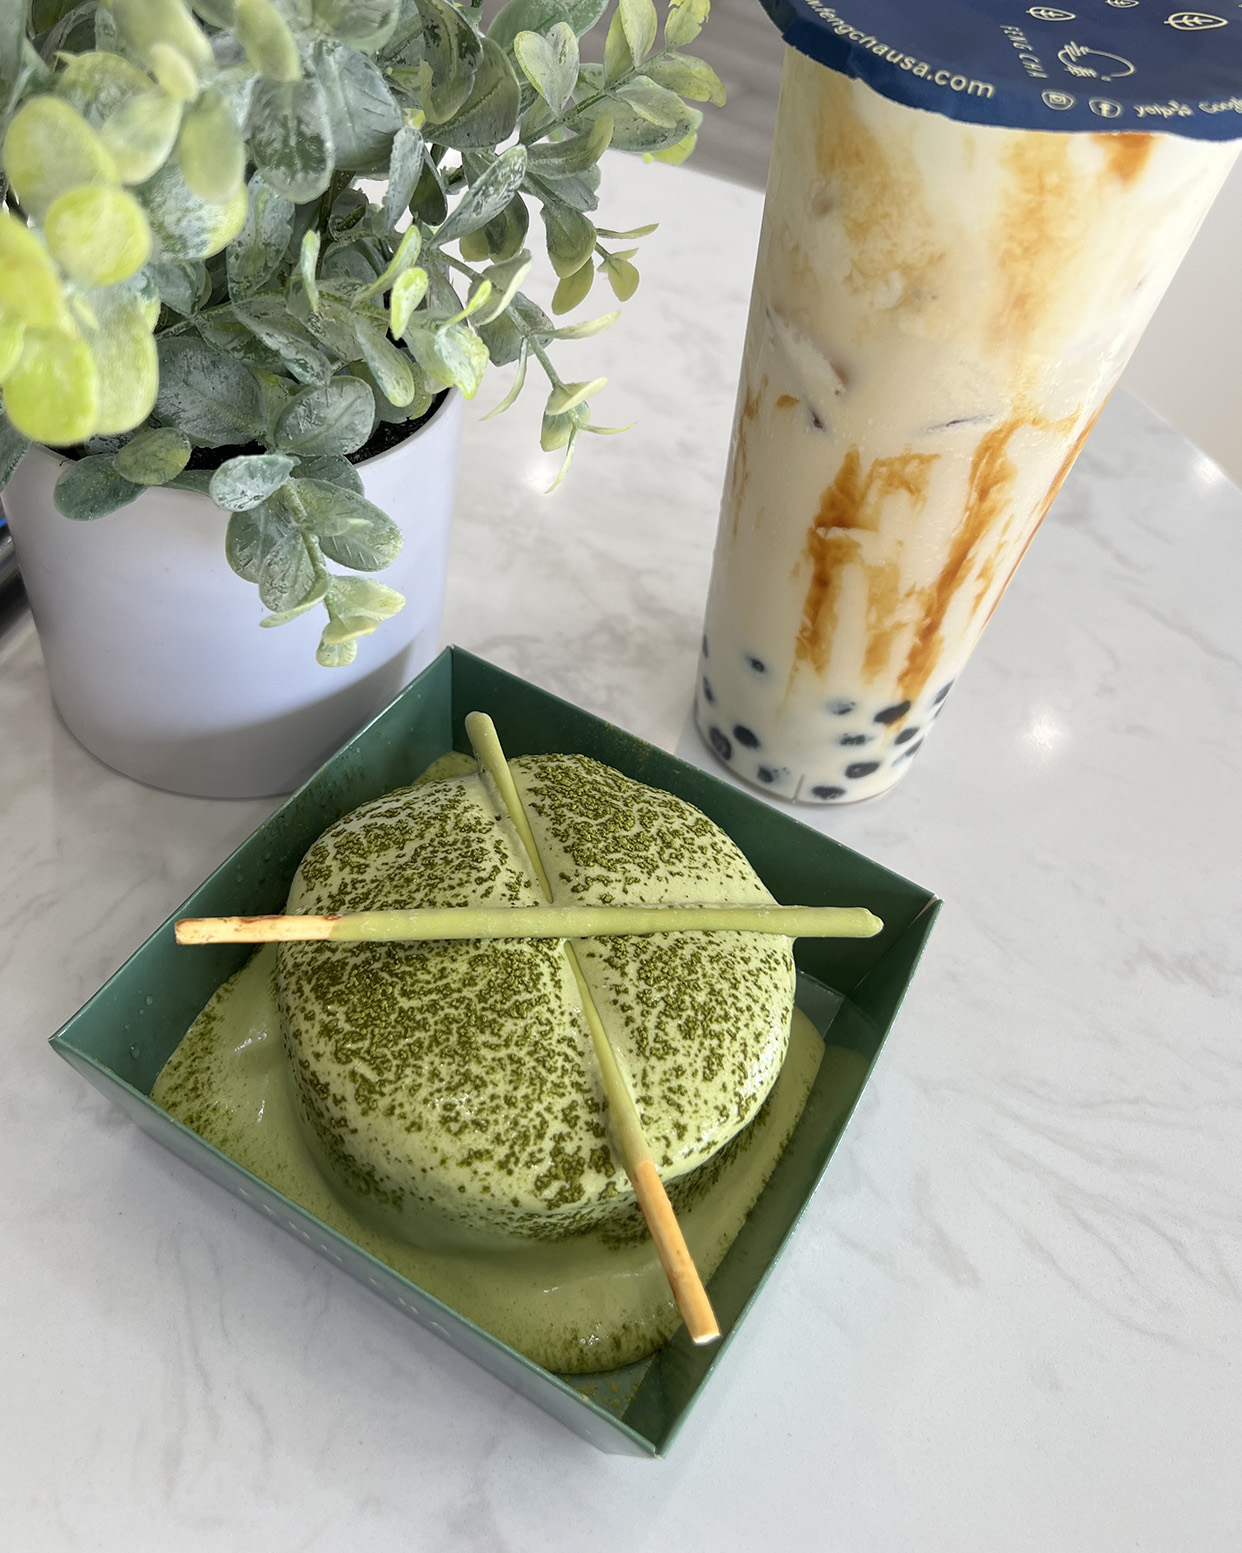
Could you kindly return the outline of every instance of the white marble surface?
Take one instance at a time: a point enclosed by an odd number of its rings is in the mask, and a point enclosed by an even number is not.
[[[0,641],[0,876],[6,919],[0,957],[0,1548],[19,1550],[407,1549],[494,1553],[800,1550],[1088,1553],[1233,1553],[1242,1523],[1242,1054],[1238,789],[1242,782],[1242,494],[1138,402],[1119,396],[1106,415],[929,743],[903,785],[873,805],[801,815],[941,894],[948,904],[865,1097],[791,1246],[667,1461],[602,1456],[156,1147],[47,1050],[48,1036],[252,827],[269,805],[170,798],[98,767],[54,720],[33,630],[23,626]],[[467,435],[446,636],[707,765],[684,730],[758,216],[759,196],[686,173],[627,164],[613,175],[610,225],[663,217],[626,324],[576,351],[575,376],[612,375],[600,412],[640,423],[628,437],[588,442],[567,485],[545,500],[551,460],[535,451],[536,402]]]

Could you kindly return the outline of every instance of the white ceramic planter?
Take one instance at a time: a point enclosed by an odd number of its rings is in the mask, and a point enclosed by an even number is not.
[[[313,656],[326,616],[316,609],[280,628],[259,629],[264,612],[255,588],[232,573],[223,555],[227,515],[195,493],[153,488],[122,509],[88,524],[67,520],[54,507],[53,488],[64,460],[42,448],[30,448],[3,495],[57,710],[74,736],[99,759],[124,774],[162,789],[208,797],[251,797],[291,791],[380,709],[438,650],[462,414],[461,396],[451,391],[433,417],[404,443],[359,465],[366,496],[401,524],[405,544],[396,562],[376,576],[408,599],[402,612],[359,642],[356,662],[344,669],[323,669]]]

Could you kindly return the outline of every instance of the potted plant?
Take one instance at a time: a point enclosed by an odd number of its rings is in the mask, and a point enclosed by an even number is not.
[[[662,28],[651,0],[619,0],[608,19],[602,63],[583,63],[578,40],[605,19],[610,0],[510,0],[484,32],[477,11],[437,0],[108,0],[29,0],[0,14],[0,396],[0,478],[60,711],[80,739],[120,770],[181,791],[240,794],[287,790],[435,652],[461,397],[473,397],[488,366],[514,364],[513,403],[533,362],[548,380],[541,444],[570,456],[591,423],[591,400],[605,380],[564,381],[552,360],[559,342],[590,336],[618,315],[559,325],[602,275],[623,303],[639,284],[632,243],[652,229],[614,232],[594,224],[601,155],[607,147],[678,162],[692,150],[700,117],[689,101],[724,101],[715,72],[685,50],[705,23],[709,0],[671,0]],[[532,210],[558,281],[549,314],[521,289],[532,264]],[[357,645],[388,620],[371,655]]]

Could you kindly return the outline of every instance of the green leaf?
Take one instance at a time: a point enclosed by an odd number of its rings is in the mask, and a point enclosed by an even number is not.
[[[496,262],[504,262],[514,257],[522,250],[529,227],[529,212],[525,201],[519,193],[511,200],[502,213],[487,224],[484,231],[490,256]]]
[[[395,615],[406,603],[402,595],[368,578],[334,577],[331,583],[325,602],[329,615],[329,625],[323,632],[316,656],[322,666],[342,666],[352,662],[356,655],[356,638],[372,633],[382,621]]]
[[[557,385],[550,393],[546,407],[546,414],[554,417],[564,415],[601,390],[606,384],[607,378],[598,378],[594,380]]]
[[[664,43],[670,47],[681,47],[693,41],[699,34],[709,15],[709,0],[670,0],[664,31]]]
[[[477,330],[480,339],[484,342],[490,362],[497,367],[518,360],[528,348],[528,343],[515,322],[511,311],[501,314],[490,322],[479,324]]]
[[[146,420],[154,405],[158,383],[158,354],[151,330],[159,305],[152,286],[148,300],[145,283],[87,293],[94,319],[83,325],[83,332],[94,360],[99,385],[98,407],[94,431],[98,436],[127,432]]]
[[[400,0],[313,0],[312,10],[314,25],[321,31],[366,52],[378,50],[388,41],[392,34],[402,10]]]
[[[10,315],[0,312],[0,385],[8,377],[20,359],[26,326],[23,321]]]
[[[469,97],[474,75],[482,55],[482,45],[478,36],[456,9],[442,0],[415,0],[422,23],[424,62],[420,70],[422,108],[431,124],[436,125],[450,118]]]
[[[0,413],[0,492],[5,487],[30,444],[30,439],[18,431],[12,425],[4,414]]]
[[[692,154],[697,144],[698,134],[697,128],[690,131],[684,138],[673,145],[657,152],[651,153],[647,159],[671,165],[680,165]]]
[[[464,323],[451,323],[434,330],[412,327],[406,333],[406,340],[423,370],[431,381],[445,387],[456,386],[467,399],[474,398],[489,361],[489,354],[485,342]]]
[[[710,102],[718,106],[724,106],[726,101],[725,89],[718,75],[706,61],[690,55],[678,55],[671,58],[653,61],[647,72],[648,77],[659,85],[693,101]]]
[[[378,171],[387,167],[394,137],[402,125],[402,114],[380,71],[369,58],[344,44],[325,40],[315,48],[315,68],[327,108],[336,168],[362,171]]]
[[[174,46],[161,42],[153,45],[147,52],[146,63],[159,84],[170,96],[183,103],[192,101],[199,91],[199,76],[191,61]]]
[[[517,125],[521,104],[521,90],[509,60],[499,46],[486,37],[482,43],[482,53],[469,97],[452,117],[436,126],[433,139],[438,143],[457,149],[493,148],[507,139]]]
[[[561,202],[548,200],[543,206],[541,212],[545,227],[548,255],[558,276],[562,278],[572,274],[590,259],[595,247],[596,236],[594,226],[586,217]]]
[[[405,332],[411,317],[427,292],[429,277],[424,269],[417,267],[405,271],[394,283],[389,298],[390,318],[390,332],[396,338],[400,338]]]
[[[313,227],[304,232],[299,253],[299,269],[308,302],[313,312],[318,313],[320,305],[317,280],[317,267],[320,248],[320,236],[318,230]]]
[[[447,201],[439,174],[433,163],[428,159],[424,164],[420,178],[410,202],[410,210],[416,220],[434,226],[443,221],[447,212]]]
[[[631,56],[636,64],[645,59],[654,45],[658,27],[658,19],[652,0],[619,0],[618,10]]]
[[[64,67],[55,77],[55,93],[65,100],[97,131],[119,109],[137,96],[151,92],[153,83],[150,78],[134,64],[114,53],[92,51],[64,59]],[[21,7],[2,7],[6,14]]]
[[[64,516],[75,521],[90,521],[103,516],[131,502],[142,493],[143,485],[123,478],[113,467],[113,458],[106,454],[88,456],[67,464],[57,481],[54,492],[54,501],[58,511]]]
[[[591,290],[595,276],[594,267],[589,263],[580,265],[579,269],[561,279],[556,288],[551,304],[553,313],[559,315],[570,312],[584,300]]]
[[[20,360],[7,376],[4,388],[4,411],[16,429],[32,440],[53,445],[71,445],[82,441],[95,430],[99,403],[99,381],[94,359],[86,343],[58,331],[26,327]]]
[[[409,205],[417,186],[422,169],[425,147],[422,135],[417,129],[407,125],[401,128],[394,137],[388,168],[388,181],[383,203],[384,222],[387,229],[392,231]]]
[[[259,625],[264,628],[279,627],[302,615],[326,598],[331,579],[325,567],[319,563],[313,540],[308,542],[308,548],[314,569],[314,581],[300,602],[286,609],[269,614],[260,620]]]
[[[335,577],[331,590],[331,597],[338,613],[346,618],[370,617],[377,623],[394,615],[403,607],[405,600],[396,590],[367,578]]]
[[[608,329],[620,318],[619,309],[578,324],[564,327],[556,330],[552,338],[563,340],[573,340],[591,337]]]
[[[567,21],[558,21],[548,31],[545,38],[535,31],[520,32],[515,38],[513,46],[516,59],[527,79],[547,104],[554,116],[559,117],[568,103],[576,86],[579,64],[579,49],[576,35]]]
[[[220,93],[209,89],[202,92],[186,112],[182,122],[177,148],[179,165],[187,186],[200,198],[214,204],[224,205],[234,198],[243,185],[245,168],[245,145],[226,101]]]
[[[257,292],[273,273],[288,247],[292,237],[295,208],[292,202],[279,195],[266,184],[260,174],[254,173],[248,183],[248,208],[245,223],[227,251],[227,276],[230,296],[235,300],[245,299]]]
[[[487,323],[496,318],[507,309],[532,266],[532,258],[528,251],[524,250],[510,259],[493,265],[483,272],[482,281],[491,285],[491,296],[486,308],[477,312],[477,324]]]
[[[582,213],[593,212],[598,206],[597,190],[601,181],[599,166],[589,166],[580,172],[572,173],[566,172],[549,163],[538,171],[531,167],[524,187],[544,202],[551,199]],[[583,119],[583,127],[589,127],[599,117],[611,123],[611,114],[602,114]],[[621,112],[627,114],[631,112],[624,104],[616,103]]]
[[[291,482],[303,512],[303,520],[317,538],[326,556],[339,564],[364,572],[380,570],[390,564],[401,551],[403,539],[399,526],[380,509],[360,495],[324,481],[298,478]]]
[[[607,10],[608,0],[563,0],[568,19],[576,34],[581,37],[595,26]]]
[[[355,325],[355,333],[365,361],[382,393],[391,404],[400,407],[408,406],[415,397],[417,385],[412,366],[408,358],[388,337],[386,331],[359,317]]]
[[[634,68],[635,62],[631,54],[620,8],[612,16],[605,42],[603,71],[605,82],[611,84],[625,75]]]
[[[284,372],[303,383],[314,385],[326,383],[333,375],[334,365],[317,347],[315,335],[290,312],[282,294],[266,292],[232,304],[233,315],[266,346],[281,358]]]
[[[503,413],[513,405],[519,397],[525,382],[528,360],[528,348],[524,339],[519,349],[517,357],[518,364],[514,381],[508,393],[483,419],[489,420]]]
[[[440,247],[487,224],[503,212],[521,185],[527,169],[527,149],[520,145],[514,145],[505,151],[474,181],[437,232],[436,241]]]
[[[319,309],[305,320],[307,328],[328,350],[341,359],[347,361],[361,359],[361,354],[353,330],[354,314],[351,305],[327,289],[333,283],[325,278],[320,296]]]
[[[273,81],[289,83],[298,81],[301,74],[300,59],[296,40],[278,7],[269,0],[236,0],[233,20],[230,24],[251,65],[263,76]]]
[[[361,302],[389,290],[399,277],[412,267],[421,250],[422,244],[421,234],[417,227],[411,226],[403,234],[396,250],[391,259],[381,272],[358,293],[355,302]]]
[[[205,267],[199,261],[161,260],[148,265],[147,272],[157,288],[161,303],[184,317],[192,316],[202,304],[206,277]]]
[[[355,466],[345,457],[337,455],[319,457],[303,460],[299,466],[299,479],[325,481],[362,495],[364,486]]]
[[[280,613],[299,607],[308,594],[317,586],[319,568],[315,564],[316,558],[303,534],[295,528],[282,535],[264,556],[259,568],[258,583],[260,600],[268,610]]]
[[[269,187],[298,205],[316,198],[328,188],[334,166],[332,130],[326,94],[316,77],[292,81],[261,80],[254,89],[249,118],[249,146],[252,159]]]
[[[659,223],[653,223],[633,229],[622,231],[607,229],[601,227],[597,228],[598,235],[606,238],[620,240],[629,240],[638,239],[654,233],[658,229]]]
[[[616,94],[633,109],[640,117],[661,128],[675,128],[682,122],[685,112],[684,105],[676,94],[658,86],[648,76],[638,76],[633,80],[619,87]]]
[[[235,457],[222,463],[213,474],[210,482],[209,493],[216,505],[230,512],[246,511],[263,503],[286,481],[296,462],[293,458],[278,454],[261,454]]]
[[[292,536],[298,535],[287,505],[284,501],[277,499],[262,504],[255,508],[233,513],[227,527],[225,548],[226,558],[232,570],[246,581],[257,583],[267,555]]]
[[[182,105],[161,89],[155,88],[131,97],[103,121],[99,131],[101,140],[113,159],[120,180],[126,184],[141,184],[152,178],[172,152],[181,126]]]
[[[513,50],[519,33],[546,34],[555,24],[569,22],[569,12],[561,0],[509,0],[491,23],[487,35],[502,49]]]
[[[151,236],[142,208],[131,195],[116,187],[83,185],[57,197],[44,217],[44,229],[49,248],[64,270],[80,285],[106,288],[125,280],[142,268],[151,250]]]
[[[164,336],[159,340],[159,389],[156,407],[159,418],[185,432],[196,443],[210,447],[250,443],[261,434],[264,424],[263,401],[259,383],[250,366],[214,349],[192,335]]]
[[[601,262],[600,269],[607,276],[613,291],[619,301],[624,302],[631,298],[639,285],[640,278],[638,270],[629,260],[617,255],[609,255]]]
[[[163,485],[182,472],[190,458],[191,444],[183,433],[173,428],[161,428],[140,431],[115,454],[113,462],[116,473],[126,480],[138,485]]]
[[[39,221],[60,194],[83,184],[115,184],[119,177],[114,160],[99,136],[67,102],[55,96],[45,95],[26,100],[11,120],[3,141],[3,168],[26,212]]]
[[[123,40],[147,62],[153,64],[152,56],[162,47],[179,53],[198,75],[214,64],[210,44],[181,0],[109,0],[109,6]]]
[[[321,387],[306,389],[295,395],[275,426],[275,441],[284,451],[306,456],[350,453],[363,446],[371,434],[375,413],[373,396],[367,385],[354,377],[339,376]]]
[[[605,113],[596,118],[585,133],[560,141],[542,144],[531,148],[531,169],[542,177],[558,177],[583,172],[595,165],[608,147],[613,131],[613,119]]]
[[[177,166],[169,161],[151,179],[134,190],[157,244],[157,256],[162,259],[200,260],[210,257],[226,246],[241,230],[247,214],[247,196],[244,186],[228,204],[219,205],[199,199],[186,185]]]
[[[647,94],[640,92],[645,107],[664,118],[671,116],[672,105],[676,104],[680,116],[673,125],[657,124],[649,117],[640,114],[622,94],[612,92],[604,101],[572,116],[576,128],[606,113],[614,119],[611,149],[641,154],[655,154],[677,144],[697,128],[700,119],[695,110],[685,107],[677,96],[647,80]],[[648,94],[663,94],[657,97]]]

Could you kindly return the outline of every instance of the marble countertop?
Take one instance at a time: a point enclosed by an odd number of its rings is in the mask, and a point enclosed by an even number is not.
[[[56,722],[30,621],[0,638],[0,803],[5,930],[0,940],[0,1494],[3,1546],[27,1550],[407,1549],[523,1553],[839,1548],[843,1553],[1236,1550],[1242,1521],[1242,1048],[1238,1043],[1242,926],[1237,795],[1242,784],[1242,493],[1140,403],[1116,396],[905,784],[868,805],[798,815],[942,895],[946,908],[866,1093],[792,1243],[666,1461],[603,1456],[153,1144],[47,1049],[46,1039],[273,805],[189,799],[145,790],[95,764]],[[561,490],[544,497],[555,463],[537,450],[538,394],[497,423],[478,424],[505,384],[473,408],[467,429],[445,636],[709,767],[686,721],[758,221],[759,195],[685,171],[624,162],[608,169],[607,224],[665,223],[645,245],[644,283],[616,331],[573,347],[573,376],[610,375],[598,416],[639,425],[626,437],[590,440]]]

